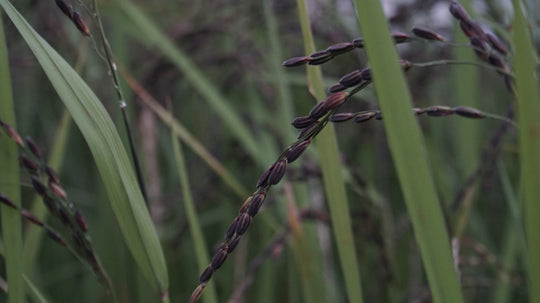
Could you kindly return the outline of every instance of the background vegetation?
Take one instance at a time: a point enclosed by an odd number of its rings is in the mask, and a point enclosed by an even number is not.
[[[29,302],[164,302],[166,286],[171,303],[187,301],[245,199],[254,191],[258,178],[296,138],[298,132],[290,124],[295,117],[306,115],[330,86],[346,73],[369,66],[375,69],[375,83],[347,101],[338,111],[353,112],[381,108],[385,120],[360,124],[349,122],[328,126],[300,159],[290,165],[282,182],[269,191],[260,214],[256,216],[233,254],[213,276],[201,299],[205,302],[428,302],[449,293],[468,302],[534,302],[538,271],[533,260],[538,260],[536,228],[540,178],[538,167],[538,97],[537,58],[534,51],[540,5],[534,1],[521,3],[529,14],[520,19],[506,2],[483,1],[462,3],[486,31],[496,33],[512,52],[527,60],[515,68],[517,91],[520,129],[500,120],[418,116],[420,137],[415,122],[410,111],[396,108],[442,106],[472,106],[484,112],[505,117],[516,103],[502,76],[492,69],[469,65],[437,65],[413,68],[405,74],[408,87],[397,84],[396,74],[376,65],[392,52],[357,49],[319,67],[282,68],[284,59],[308,54],[364,35],[368,44],[386,30],[385,19],[375,13],[362,17],[362,9],[380,10],[361,1],[169,1],[98,1],[104,29],[114,53],[142,168],[153,226],[148,226],[144,212],[132,225],[117,220],[143,204],[118,205],[111,201],[110,183],[93,157],[95,145],[84,139],[90,131],[74,115],[76,126],[65,108],[66,98],[32,52],[46,53],[24,39],[6,14],[9,1],[2,0],[3,35],[1,47],[7,46],[6,68],[0,63],[0,118],[37,142],[51,166],[55,167],[72,203],[84,213],[95,250],[113,285],[113,296],[99,283],[91,269],[48,237],[42,229],[23,221],[23,245],[16,244],[19,214],[2,205],[2,284],[7,275],[12,303],[25,296]],[[128,144],[115,90],[105,61],[95,52],[100,48],[98,23],[91,17],[92,2],[66,2],[82,14],[94,38],[85,38],[52,1],[18,1],[13,4],[25,20],[76,70],[108,111],[127,150]],[[449,1],[407,1],[387,7],[386,17],[393,32],[409,33],[413,26],[429,28],[455,43],[468,43],[448,11]],[[470,48],[437,42],[416,41],[396,46],[400,57],[415,63],[445,59],[481,62]],[[48,218],[26,172],[1,165],[0,191],[42,218]],[[14,144],[3,132],[0,138],[0,162],[10,165],[18,161],[13,152]],[[146,241],[136,240],[128,247],[120,227],[148,230]],[[140,265],[148,260],[150,271],[159,268],[162,251],[167,273],[142,271]],[[422,247],[443,251],[430,264]],[[69,76],[64,83],[82,90],[84,86]],[[60,231],[64,227],[54,217],[45,220]],[[10,272],[25,272],[21,279],[9,279]],[[154,228],[162,247],[151,242]],[[383,102],[384,91],[398,93]],[[134,173],[129,165],[118,177]],[[429,240],[434,236],[451,250]],[[418,224],[427,217],[435,219],[423,226]],[[414,154],[405,158],[404,144]],[[7,294],[0,291],[0,302],[7,301]],[[82,108],[92,101],[82,98]],[[460,290],[450,286],[459,280]],[[16,197],[20,179],[21,198]],[[412,190],[420,197],[410,199]],[[457,276],[451,265],[458,264]]]

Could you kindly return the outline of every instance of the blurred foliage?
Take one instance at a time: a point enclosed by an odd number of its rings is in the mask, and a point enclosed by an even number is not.
[[[289,57],[305,55],[295,1],[272,0],[282,58],[278,61],[269,53],[271,49],[262,1],[159,1],[135,2],[188,57],[226,99],[256,140],[259,150],[269,166],[297,132],[292,126],[280,124],[281,104],[274,67]],[[359,261],[363,293],[366,302],[409,301],[428,302],[430,296],[415,240],[388,148],[382,123],[373,121],[364,124],[344,123],[336,126]],[[465,124],[478,134],[477,161],[470,170],[487,161],[487,167],[477,179],[477,193],[469,197],[471,208],[464,230],[459,255],[461,280],[466,301],[491,300],[500,284],[509,287],[508,302],[523,302],[527,299],[524,250],[521,242],[509,241],[507,235],[518,231],[516,219],[508,214],[517,206],[510,203],[508,185],[514,190],[513,201],[520,201],[519,158],[515,129],[510,128],[502,138],[494,160],[483,156],[483,151],[491,149],[490,140],[503,122],[492,120],[478,120]],[[250,191],[266,166],[253,159],[216,112],[170,60],[139,42],[131,22],[116,1],[99,1],[105,29],[120,67],[135,78],[162,106],[171,101],[174,116]],[[200,273],[186,215],[169,129],[122,82],[139,150],[151,204],[150,209],[162,242],[170,278],[170,297],[172,302],[186,302],[197,283]],[[71,128],[60,174],[61,179],[71,198],[86,216],[96,249],[115,286],[122,290],[119,302],[159,302],[150,287],[140,280],[137,268],[122,239],[89,150],[78,129]],[[46,154],[51,150],[55,132],[64,110],[62,103],[28,48],[11,23],[4,21],[19,134],[32,136]],[[52,1],[16,1],[17,8],[38,32],[73,66],[80,65],[80,74],[104,103],[122,135],[123,126],[113,88],[104,62],[95,52],[93,42],[82,36]],[[440,118],[418,117],[425,137],[434,179],[445,214],[449,231],[452,235],[462,212],[451,207],[454,200],[462,192],[470,175],[464,174],[457,145],[467,128],[456,128],[464,119],[454,115]],[[51,241],[44,240],[28,279],[52,302],[108,302],[108,298],[92,274],[64,249]],[[244,201],[193,152],[184,146],[184,156],[195,207],[211,256]],[[268,195],[262,214],[256,217],[241,244],[213,277],[219,302],[225,302],[245,280],[248,268],[288,223],[282,188],[278,187]],[[318,213],[318,217],[303,220],[303,226],[315,227],[328,296],[338,302],[345,302],[344,286],[334,242],[330,238],[327,209],[324,204],[319,162],[314,153],[309,151],[289,168],[286,181],[307,186],[306,200],[297,203]],[[274,302],[302,302],[300,284],[288,233],[282,246],[275,244],[244,295],[244,302],[261,301],[271,291]],[[360,36],[351,1],[307,1],[317,50]],[[455,28],[447,9],[448,1],[405,1],[387,12],[393,31],[408,33],[413,26],[427,27],[451,39]],[[415,106],[462,105],[454,96],[453,70],[466,67],[456,65],[417,68],[406,74]],[[513,101],[501,77],[492,70],[479,68],[476,107],[486,112],[504,116]],[[305,116],[314,103],[307,89],[305,68],[286,69],[282,74],[290,91],[295,116]],[[451,58],[454,47],[442,44],[418,42],[398,45],[399,55],[413,63]],[[482,5],[471,15],[504,38],[510,25],[511,13],[497,2],[481,1]],[[364,51],[356,50],[321,66],[327,88],[347,72],[367,66]],[[344,105],[340,111],[351,112],[378,108],[373,88],[369,88]],[[30,210],[33,193],[28,178],[23,177],[22,202]],[[94,30],[86,2],[70,1]],[[393,262],[388,259],[388,248],[395,257]],[[531,11],[537,10],[539,5],[532,2]],[[5,267],[3,258],[0,262],[3,274]],[[0,293],[0,301],[4,301],[7,295]]]

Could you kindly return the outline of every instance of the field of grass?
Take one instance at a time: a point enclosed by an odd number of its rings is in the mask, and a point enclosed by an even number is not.
[[[540,296],[540,104],[537,13],[540,7],[535,1],[486,2],[473,8],[471,1],[412,1],[383,8],[378,1],[174,1],[94,0],[0,1],[0,302],[313,302],[539,302]]]

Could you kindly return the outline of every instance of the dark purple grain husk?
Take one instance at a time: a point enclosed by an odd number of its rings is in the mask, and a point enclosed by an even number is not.
[[[412,30],[413,34],[418,37],[426,40],[439,41],[444,42],[445,40],[442,36],[438,34],[431,30],[423,28],[418,27],[414,27]]]
[[[190,303],[194,303],[199,300],[206,286],[206,283],[202,283],[204,284],[200,284],[193,292],[190,298]]]
[[[48,185],[49,189],[57,196],[65,200],[67,199],[67,194],[65,190],[57,183],[56,183],[51,180],[49,180]]]
[[[90,36],[90,32],[88,27],[84,21],[82,17],[78,12],[74,11],[73,10],[72,20],[74,24],[81,33],[86,36]]]
[[[76,210],[74,216],[75,214],[75,220],[78,226],[85,232],[88,230],[88,226],[86,221],[84,217],[80,211],[78,210]]]
[[[345,87],[350,87],[358,85],[363,79],[362,79],[360,70],[355,70],[340,78],[339,83]]]
[[[274,167],[275,164],[273,164],[261,175],[256,185],[257,188],[261,187],[267,184],[267,179],[271,172]]]
[[[329,118],[330,123],[331,122],[338,123],[340,122],[344,122],[352,119],[356,116],[355,115],[354,113],[338,113],[333,115]]]
[[[229,239],[233,237],[236,231],[238,223],[239,218],[237,217],[236,217],[231,224],[228,229],[225,236],[226,239]]]
[[[2,193],[0,193],[0,203],[4,203],[3,204],[17,210],[18,208],[9,198]]]
[[[24,209],[22,211],[21,209],[21,214],[24,218],[33,223],[39,226],[43,226],[44,225],[42,221],[29,211]]]
[[[37,145],[32,139],[31,137],[26,137],[25,140],[30,150],[35,157],[39,160],[41,160],[42,156],[42,155],[41,151]]]
[[[398,44],[408,42],[412,39],[411,38],[409,35],[402,33],[392,33],[392,37],[393,39],[395,44]]]
[[[326,55],[328,56],[323,56],[318,58],[312,59],[310,59],[309,63],[308,61],[308,65],[320,65],[329,61],[335,57],[332,55]]]
[[[47,190],[46,188],[36,177],[32,176],[31,179],[31,181],[32,185],[37,193],[41,196],[47,195],[46,194]]]
[[[280,161],[276,162],[274,167],[270,173],[267,181],[269,185],[274,185],[279,183],[285,174],[287,169],[287,159],[281,159]]]
[[[254,217],[259,211],[264,201],[265,197],[265,195],[263,194],[256,194],[251,200],[250,204],[248,208],[247,213],[252,217]]]
[[[233,252],[239,242],[241,238],[241,236],[240,235],[236,235],[231,241],[228,245],[228,252],[229,254]]]
[[[59,207],[57,203],[50,197],[47,195],[43,195],[42,198],[43,202],[46,206],[50,213],[51,212],[53,215],[58,216],[59,216]]]
[[[334,93],[342,91],[348,88],[340,83],[337,83],[333,85],[328,89],[329,94],[330,93]]]
[[[209,265],[203,272],[200,277],[199,281],[201,282],[199,283],[204,283],[208,281],[209,281],[212,276],[214,271],[212,267]]]
[[[492,48],[496,50],[500,53],[507,56],[508,52],[506,48],[500,41],[497,37],[489,33],[486,33],[486,35],[488,42],[491,46]]]
[[[339,92],[333,94],[329,96],[324,100],[322,101],[324,105],[323,105],[326,112],[327,112],[336,108],[343,104],[346,101],[350,94],[347,92]]]
[[[309,139],[308,137],[304,138],[304,137],[314,129],[318,126],[318,124],[320,123],[316,122],[305,128],[298,134],[297,139],[303,138],[306,139],[305,140]]]
[[[421,115],[425,113],[425,110],[421,108],[413,108],[413,113],[416,115]]]
[[[70,6],[67,5],[64,1],[60,0],[55,0],[56,4],[60,9],[63,13],[65,15],[69,18],[72,19],[73,17],[73,12]]]
[[[454,107],[452,110],[458,115],[469,118],[484,118],[486,115],[483,113],[473,108],[462,106],[458,106],[460,107]]]
[[[372,73],[370,68],[365,68],[361,70],[361,76],[363,80],[368,81],[372,81]]]
[[[324,104],[326,99],[318,103],[311,109],[309,113],[309,117],[314,120],[316,120],[324,116],[328,111],[329,110],[325,109],[325,104]]]
[[[381,120],[383,119],[382,112],[378,111],[374,112],[374,118],[377,120]]]
[[[227,247],[223,247],[219,249],[213,257],[210,265],[213,269],[214,271],[220,268],[223,264],[227,258],[228,254],[227,249],[228,251]]]
[[[38,171],[38,165],[27,156],[23,154],[21,154],[20,157],[20,161],[22,165],[26,168],[31,175],[35,175]]]
[[[364,46],[364,39],[362,38],[357,38],[352,41],[352,42],[356,48],[363,48]]]
[[[466,22],[470,20],[470,18],[465,10],[458,1],[452,0],[450,4],[449,10],[452,15],[458,20]]]
[[[317,121],[317,120],[309,116],[301,116],[303,117],[299,117],[295,118],[291,124],[296,128],[298,129],[302,129],[307,127],[311,125]]]
[[[58,211],[60,220],[61,220],[64,225],[70,228],[74,227],[72,222],[69,215],[68,214],[63,208],[59,208]]]
[[[480,38],[476,36],[470,38],[470,43],[472,47],[473,45],[473,49],[477,56],[483,60],[487,60],[488,58],[488,54],[486,45],[484,41]]]
[[[243,213],[238,216],[238,222],[236,230],[236,234],[239,235],[243,235],[247,230],[252,220],[252,217],[247,213]]]
[[[437,117],[452,115],[454,112],[452,109],[452,108],[444,106],[433,106],[426,108],[425,112],[428,116]]]
[[[285,158],[286,158],[288,163],[292,163],[293,162],[301,156],[307,148],[311,141],[311,138],[307,140],[302,142],[293,147],[286,153]]]
[[[8,136],[17,144],[22,147],[24,146],[23,140],[16,130],[10,125],[8,123],[4,123],[3,126]]]
[[[59,184],[60,184],[60,180],[57,174],[53,168],[47,165],[45,167],[45,171],[49,178],[49,181]]]
[[[45,230],[47,235],[56,242],[63,246],[65,246],[67,245],[65,241],[64,241],[60,235],[51,229],[45,226]]]
[[[376,112],[368,112],[364,113],[361,113],[354,116],[353,121],[357,123],[362,123],[370,120],[374,118],[376,114]]]
[[[295,57],[285,60],[282,64],[282,66],[289,67],[301,66],[307,64],[311,59],[312,58],[305,56],[301,56],[303,57]]]
[[[340,43],[332,45],[325,50],[327,51],[334,55],[338,55],[349,52],[355,48],[355,44],[350,42],[344,42]]]

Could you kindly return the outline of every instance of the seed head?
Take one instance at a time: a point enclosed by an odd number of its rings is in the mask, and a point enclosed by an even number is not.
[[[40,160],[42,158],[42,154],[39,148],[35,142],[33,141],[31,137],[26,137],[25,140],[29,148],[36,158]]]
[[[227,258],[228,254],[227,250],[229,249],[226,247],[222,247],[216,253],[212,259],[211,264],[211,266],[214,271],[220,268]]]
[[[355,117],[355,114],[353,113],[340,113],[332,115],[329,119],[329,121],[337,123],[347,121]]]
[[[335,44],[327,48],[326,51],[327,51],[334,55],[337,55],[349,52],[355,48],[355,44],[350,42],[345,42],[341,43]]]
[[[240,235],[235,235],[229,244],[228,247],[228,252],[229,254],[233,252],[239,242],[241,238],[241,236]]]
[[[264,201],[265,197],[265,195],[263,194],[258,194],[254,196],[249,205],[247,213],[252,217],[254,217],[259,211]]]
[[[278,184],[285,174],[287,167],[287,159],[281,159],[280,161],[276,162],[268,177],[267,181],[269,185],[273,185]]]
[[[7,134],[11,139],[15,141],[15,143],[22,147],[24,147],[24,144],[22,139],[18,133],[12,126],[7,123],[4,123],[3,126]]]
[[[418,27],[414,27],[411,31],[415,34],[414,35],[420,38],[428,40],[440,41],[444,42],[445,40],[442,36],[430,30]]]
[[[482,40],[478,37],[475,36],[470,38],[470,42],[471,46],[473,46],[474,51],[478,57],[485,61],[486,60],[488,59],[488,55],[487,48],[484,41]]]
[[[22,211],[21,209],[21,214],[24,218],[33,223],[39,226],[43,226],[44,225],[42,221],[33,214],[27,210],[23,209]]]
[[[231,224],[228,229],[225,236],[225,239],[229,239],[233,237],[236,231],[238,223],[239,218],[237,217],[236,217]]]
[[[0,203],[2,203],[16,210],[18,209],[16,205],[6,196],[2,193],[0,193]]]
[[[305,136],[308,134],[309,133],[318,126],[318,122],[316,122],[305,128],[299,133],[297,137],[298,139],[303,138],[306,139],[304,140],[310,139]]]
[[[325,51],[318,51],[310,55],[310,59],[308,63],[310,65],[319,65],[324,63],[332,59],[333,59],[334,55],[328,51],[324,50]]]
[[[247,230],[248,229],[251,222],[252,218],[249,214],[245,213],[243,213],[238,216],[238,222],[236,230],[236,232],[239,236],[240,235],[244,234]]]
[[[359,70],[355,70],[343,76],[339,81],[340,84],[344,87],[350,87],[358,85],[363,80],[361,76],[361,71]]]
[[[53,168],[47,165],[45,167],[45,171],[49,178],[49,181],[52,182],[59,184],[60,184],[60,180],[57,174]]]
[[[353,43],[356,48],[363,48],[364,46],[364,39],[362,38],[357,38],[355,39],[354,39],[352,43]]]
[[[47,190],[45,186],[39,181],[39,179],[34,176],[31,177],[31,182],[34,188],[39,195],[43,197],[45,195],[46,195]]]
[[[210,265],[203,271],[203,272],[200,277],[200,283],[204,283],[210,280],[211,276],[212,276],[214,271]]]
[[[353,121],[357,123],[362,123],[370,120],[374,118],[376,114],[376,112],[364,112],[366,113],[361,113],[354,116]]]
[[[473,108],[462,106],[458,107],[456,107],[451,110],[455,111],[453,112],[461,116],[469,118],[484,118],[485,116],[485,114]]]
[[[56,195],[61,198],[65,200],[67,199],[67,194],[65,190],[57,183],[56,183],[51,180],[49,180],[48,185],[49,189]]]
[[[26,155],[22,154],[20,156],[20,161],[22,165],[26,168],[31,175],[36,175],[38,170],[38,165],[28,157]]]
[[[497,37],[489,33],[486,33],[486,36],[489,44],[496,50],[500,53],[504,55],[507,55],[508,53],[507,49],[504,46],[499,40]]]
[[[425,113],[425,110],[420,108],[413,108],[413,113],[416,115],[421,115]]]
[[[55,0],[56,4],[64,14],[65,15],[69,18],[72,19],[73,17],[73,12],[70,6],[67,5],[64,1],[60,0]]]
[[[58,208],[59,216],[60,219],[64,225],[70,228],[73,228],[73,224],[71,221],[70,217],[66,211],[62,208]]]
[[[305,56],[301,56],[303,57],[294,57],[287,60],[282,63],[282,66],[288,67],[292,67],[304,65],[308,63],[311,59],[312,58]]]
[[[78,226],[85,232],[88,230],[88,226],[84,217],[82,213],[78,210],[76,210],[75,215],[75,219]]]
[[[54,215],[58,217],[59,215],[59,210],[58,212],[59,207],[57,203],[51,198],[47,195],[41,196],[44,203],[50,212]]]
[[[438,117],[442,116],[446,116],[450,115],[454,113],[452,109],[452,108],[444,106],[430,106],[432,107],[428,107],[425,111],[428,116]]]
[[[202,283],[204,284],[201,284],[195,289],[190,298],[190,303],[194,303],[194,302],[198,301],[202,294],[206,286],[206,283]]]
[[[346,101],[350,94],[347,92],[339,92],[331,95],[324,100],[323,99],[324,105],[324,109],[327,111],[333,110],[341,105]]]
[[[271,170],[273,169],[275,164],[273,164],[261,175],[256,185],[257,188],[261,187],[267,184],[267,180],[269,175],[270,175]]]
[[[307,127],[311,125],[316,122],[318,121],[309,116],[303,116],[301,117],[295,118],[292,123],[293,126],[298,129],[302,129]]]
[[[340,83],[337,83],[333,85],[328,89],[329,94],[330,93],[335,93],[346,89],[348,88]]]
[[[394,43],[398,44],[407,42],[411,40],[411,37],[406,34],[402,33],[392,33],[392,37],[394,41]]]
[[[52,239],[58,243],[63,246],[65,246],[67,245],[65,241],[63,240],[61,236],[54,231],[48,227],[45,226],[45,230],[47,235]]]
[[[293,162],[300,157],[307,148],[311,141],[311,139],[307,139],[309,140],[304,141],[293,147],[289,150],[285,156],[285,159],[286,157],[288,163],[292,163]]]
[[[362,68],[361,75],[362,79],[366,81],[372,81],[372,73],[370,68],[364,68],[363,70]]]
[[[328,111],[325,107],[324,100],[315,105],[311,110],[309,114],[309,117],[314,120],[316,120],[324,116]]]
[[[449,9],[451,14],[458,20],[465,22],[469,21],[470,19],[466,11],[457,0],[452,0]]]
[[[86,36],[90,36],[91,35],[88,27],[84,21],[81,15],[76,11],[73,12],[72,20],[75,25],[80,32],[84,35]]]

